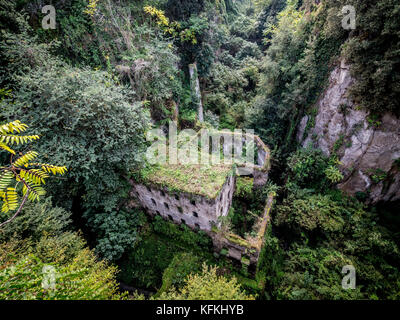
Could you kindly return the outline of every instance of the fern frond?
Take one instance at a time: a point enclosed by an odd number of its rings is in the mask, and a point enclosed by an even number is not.
[[[9,147],[8,145],[2,142],[0,142],[0,149],[6,150],[7,151],[13,154],[15,154],[15,151],[10,148]]]
[[[14,175],[11,171],[7,170],[3,170],[0,175],[0,190],[2,191],[6,189],[9,185],[13,179]]]
[[[10,133],[17,132],[17,133],[24,132],[28,127],[27,125],[22,123],[18,120],[15,121],[11,122],[10,122],[6,124],[0,125],[0,134],[4,134],[3,135]]]
[[[18,195],[15,187],[9,187],[4,193],[4,190],[1,194],[3,201],[2,212],[4,213],[14,210],[18,207]]]
[[[19,176],[26,182],[36,184],[36,185],[45,184],[45,180],[44,179],[49,177],[49,176],[46,172],[39,169],[33,169],[27,170],[21,169],[20,172]]]
[[[32,150],[20,156],[15,162],[11,156],[11,165],[4,167],[0,166],[0,199],[3,199],[2,204],[1,211],[5,213],[19,208],[10,219],[0,224],[0,227],[7,223],[11,222],[20,212],[26,201],[26,200],[37,201],[46,194],[45,189],[40,185],[45,184],[45,179],[52,174],[64,174],[68,169],[64,166],[58,166],[42,163],[29,163],[40,155]],[[22,136],[14,134],[23,132],[29,127],[18,120],[6,124],[0,125],[0,150],[5,150],[15,155],[17,153],[8,146],[14,144],[19,145],[39,139],[39,135],[26,135]],[[17,187],[20,183],[22,186],[22,192],[24,196],[20,205],[18,197]],[[10,188],[11,184],[16,186]],[[30,168],[34,166],[39,168]]]
[[[48,164],[40,163],[30,163],[31,166],[37,166],[41,167],[43,171],[54,174],[54,175],[59,174],[63,175],[64,174],[67,172],[67,167],[65,166],[57,166]]]
[[[9,143],[10,145],[17,144],[15,145],[24,144],[35,140],[39,140],[37,139],[41,138],[37,135],[22,136],[6,134],[0,134],[0,142],[2,142],[8,145]]]
[[[33,201],[39,201],[40,197],[45,195],[46,193],[45,189],[40,186],[36,185],[30,185],[29,187],[29,191],[28,200]],[[27,190],[25,190],[25,194],[23,190],[23,192],[25,195]]]
[[[19,167],[23,166],[27,164],[38,156],[38,153],[33,151],[30,151],[28,152],[16,160],[13,164],[14,166]]]

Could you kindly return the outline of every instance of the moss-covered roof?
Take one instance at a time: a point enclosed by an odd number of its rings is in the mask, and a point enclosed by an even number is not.
[[[184,192],[204,196],[212,199],[217,196],[226,180],[227,176],[232,170],[233,166],[259,169],[260,166],[248,162],[248,159],[243,159],[236,157],[229,159],[223,156],[223,150],[214,151],[210,153],[199,147],[199,136],[201,132],[200,130],[195,137],[183,135],[178,137],[177,145],[179,150],[175,150],[168,146],[168,154],[179,154],[188,148],[188,153],[182,158],[193,157],[192,150],[194,150],[195,162],[201,164],[190,164],[184,159],[176,159],[183,164],[169,164],[169,156],[166,155],[166,159],[157,165],[148,166],[140,171],[139,178],[139,182],[161,186],[171,191],[178,192]],[[246,138],[249,142],[254,140],[258,148],[262,148],[266,154],[266,162],[269,158],[269,150],[257,135],[246,134]],[[234,132],[214,131],[208,134],[234,135],[238,133]],[[159,156],[157,152],[153,155],[155,161]],[[251,143],[248,148],[253,148]],[[215,164],[220,162],[224,164]],[[230,164],[226,163],[230,160]],[[267,167],[265,164],[263,169]]]
[[[204,196],[212,199],[216,198],[225,182],[227,177],[232,171],[232,166],[223,164],[217,165],[191,164],[178,164],[174,165],[170,164],[156,164],[158,165],[149,166],[141,170],[141,179],[143,183],[151,184],[165,187],[171,191],[184,192],[192,194]]]

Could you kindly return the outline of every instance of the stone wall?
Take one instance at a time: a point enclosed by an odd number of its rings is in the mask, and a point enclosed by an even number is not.
[[[215,199],[210,199],[202,196],[184,193],[172,193],[166,188],[160,188],[153,186],[147,186],[142,184],[138,184],[132,181],[133,188],[131,194],[136,197],[149,214],[153,215],[160,215],[164,218],[179,224],[183,223],[194,229],[200,229],[206,231],[210,231],[213,224],[220,226],[219,216],[227,216],[231,205],[235,184],[235,178],[229,175],[219,194]]]
[[[189,65],[189,71],[191,87],[192,92],[195,96],[197,101],[194,102],[197,104],[198,114],[198,119],[200,122],[204,122],[202,99],[201,95],[200,86],[197,68],[197,64],[196,62],[194,63]]]
[[[258,261],[264,242],[264,235],[270,220],[270,211],[272,207],[274,198],[274,194],[270,194],[266,203],[263,215],[255,226],[255,230],[256,236],[244,239],[235,234],[221,230],[221,221],[217,218],[227,215],[231,206],[236,181],[234,176],[229,176],[221,189],[221,191],[215,199],[211,199],[201,196],[184,193],[171,193],[165,188],[157,188],[153,186],[148,186],[130,181],[133,187],[130,193],[133,200],[137,199],[141,206],[152,216],[159,215],[166,219],[178,224],[184,223],[194,229],[200,229],[206,232],[212,238],[214,249],[216,253],[236,260],[243,265],[249,266],[249,271],[254,271]],[[212,228],[214,224],[218,228]]]
[[[257,265],[260,254],[264,244],[264,236],[271,219],[270,214],[275,195],[270,193],[266,202],[263,214],[256,225],[254,230],[257,235],[254,237],[249,237],[245,239],[235,234],[229,232],[225,232],[221,230],[209,233],[210,237],[212,238],[215,252],[226,256],[253,267]]]
[[[238,261],[242,263],[242,258],[248,259],[248,264],[257,264],[258,259],[260,251],[253,247],[245,240],[234,234],[228,235],[222,232],[218,232],[214,233],[211,233],[210,236],[212,239],[215,252]]]
[[[217,130],[211,131],[203,129],[203,130],[198,131],[197,135],[192,139],[192,143],[197,146],[198,144],[198,139],[200,139],[202,145],[207,146],[206,149],[209,149],[210,145],[209,138],[213,138],[212,152],[219,156],[221,151],[226,159],[234,160],[232,161],[237,164],[236,174],[240,176],[252,176],[254,179],[254,187],[262,187],[268,182],[268,173],[270,169],[270,150],[258,136],[253,134],[242,132],[241,130],[238,132],[226,130],[219,131]],[[254,154],[254,159],[250,159],[251,157],[246,154],[245,162],[241,159],[236,159],[236,155],[243,156],[242,152],[253,142],[255,147]],[[203,134],[205,130],[206,134]]]

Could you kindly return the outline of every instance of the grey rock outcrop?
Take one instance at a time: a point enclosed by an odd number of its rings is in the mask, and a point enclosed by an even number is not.
[[[307,126],[310,116],[306,116],[301,120],[297,134],[297,140],[304,148],[310,144],[322,150],[326,155],[331,155],[334,151],[338,156],[341,163],[341,170],[344,176],[343,181],[337,186],[342,190],[353,195],[358,192],[363,192],[367,195],[370,202],[375,203],[379,201],[394,201],[400,199],[400,119],[388,113],[384,114],[379,124],[369,121],[368,112],[364,110],[359,110],[356,106],[348,97],[348,91],[354,80],[350,74],[349,66],[342,61],[340,65],[332,71],[329,81],[329,85],[317,104],[318,111],[315,120],[315,126],[307,130]]]

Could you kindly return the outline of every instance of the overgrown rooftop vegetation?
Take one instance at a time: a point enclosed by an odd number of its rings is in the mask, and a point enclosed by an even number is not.
[[[158,164],[147,167],[141,170],[140,175],[142,182],[156,185],[160,187],[166,188],[171,191],[182,192],[203,196],[212,199],[216,198],[225,182],[227,178],[232,172],[232,166],[224,164],[216,165],[192,164],[170,164]]]

